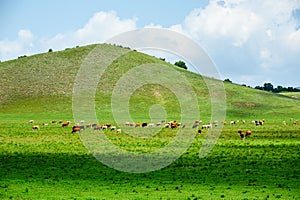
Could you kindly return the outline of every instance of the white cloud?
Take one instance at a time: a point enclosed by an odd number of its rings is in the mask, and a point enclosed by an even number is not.
[[[20,30],[18,33],[18,38],[14,40],[4,40],[0,41],[0,59],[3,60],[13,59],[21,55],[30,55],[37,52],[44,52],[51,48],[55,50],[59,50],[63,49],[67,47],[71,47],[79,45],[85,45],[95,43],[100,43],[120,33],[136,29],[136,18],[128,19],[120,19],[114,11],[108,12],[99,12],[95,13],[83,27],[79,29],[72,32],[66,33],[59,33],[51,38],[37,38],[32,34],[30,30]]]
[[[260,51],[260,58],[263,59],[270,59],[271,58],[271,54],[269,50],[265,49],[264,49]]]
[[[19,39],[23,41],[31,41],[34,37],[30,30],[20,30],[18,34]]]
[[[23,29],[18,32],[18,35],[17,39],[11,41],[9,40],[4,40],[0,41],[0,56],[1,60],[4,60],[13,59],[20,55],[21,54],[26,54],[30,52],[34,45],[33,44],[34,37],[30,30],[27,30]]]
[[[244,44],[254,32],[258,30],[262,25],[262,21],[259,16],[252,11],[238,6],[233,7],[229,6],[225,3],[224,6],[220,5],[216,1],[212,1],[205,9],[197,9],[191,12],[186,18],[183,25],[183,29],[194,37],[201,40],[205,38],[215,39],[222,38],[228,38],[234,46],[240,46]]]
[[[101,12],[95,13],[93,17],[89,20],[85,26],[71,33],[65,34],[59,34],[52,38],[43,41],[43,45],[46,48],[50,47],[56,49],[61,49],[67,47],[79,45],[84,45],[94,43],[100,43],[120,33],[136,29],[136,18],[130,19],[120,19],[114,11],[108,12]]]
[[[266,0],[262,1],[232,0],[211,0],[205,8],[197,9],[193,10],[185,19],[183,23],[172,26],[171,29],[189,35],[205,48],[211,56],[219,68],[222,73],[227,75],[236,80],[241,80],[241,77],[251,77],[252,81],[261,78],[271,80],[275,82],[284,82],[288,79],[293,79],[297,80],[295,72],[287,77],[282,77],[281,70],[290,71],[298,71],[297,67],[300,62],[299,54],[300,50],[300,31],[297,27],[299,23],[293,16],[293,12],[300,8],[300,0],[290,0],[280,1]]]
[[[288,41],[287,41],[292,50],[297,51],[299,54],[300,52],[300,29],[296,30],[298,31],[292,32],[288,35]]]
[[[157,24],[149,23],[151,24],[149,24],[143,27],[146,28],[163,28],[161,25]]]

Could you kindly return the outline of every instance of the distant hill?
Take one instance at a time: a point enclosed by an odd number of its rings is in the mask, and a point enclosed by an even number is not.
[[[49,118],[49,116],[57,117],[72,117],[72,95],[75,77],[84,59],[96,46],[96,44],[87,46],[68,49],[62,51],[45,53],[21,58],[0,63],[0,119],[8,119],[12,114],[15,118],[20,115],[30,117],[37,113]],[[254,89],[226,82],[224,82],[227,99],[227,119],[256,119],[270,117],[275,118],[300,117],[300,116],[293,116],[300,111],[300,101],[280,95]],[[111,94],[117,82],[122,76],[126,72],[135,66],[150,63],[158,63],[166,65],[171,68],[176,70],[187,78],[188,81],[192,83],[194,91],[198,95],[198,99],[201,111],[200,115],[204,118],[208,118],[210,111],[210,103],[209,92],[201,75],[182,69],[151,56],[135,51],[129,51],[131,52],[119,58],[115,61],[109,67],[100,81],[97,89],[96,98],[97,109],[99,118],[103,118],[112,119],[111,108]],[[179,105],[174,94],[161,86],[155,85],[149,85],[139,89],[135,92],[131,98],[130,110],[136,119],[149,117],[149,108],[155,104],[161,104],[166,106],[166,111],[175,117],[180,117]],[[103,50],[122,48],[105,44],[99,44],[97,47]]]

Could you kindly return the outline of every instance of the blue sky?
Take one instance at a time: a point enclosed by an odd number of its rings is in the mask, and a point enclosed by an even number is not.
[[[29,29],[38,36],[49,36],[76,30],[84,26],[91,17],[96,13],[100,11],[108,12],[114,10],[121,19],[128,19],[137,18],[137,28],[142,28],[146,25],[153,23],[168,27],[181,21],[188,15],[190,11],[196,8],[202,7],[206,5],[208,1],[191,1],[187,3],[179,0],[171,1],[173,2],[156,0],[152,1],[130,0],[125,1],[121,0],[118,1],[114,0],[109,1],[105,0],[89,0],[85,1],[81,0],[63,0],[44,1],[32,0],[0,0],[1,4],[0,11],[2,20],[0,20],[1,27],[8,27],[0,32],[0,37],[5,38],[14,39],[20,29]]]
[[[50,48],[58,50],[79,45],[104,42],[112,36],[128,31],[146,27],[157,27],[166,28],[187,35],[205,49],[217,66],[222,78],[230,78],[234,82],[253,86],[261,85],[265,82],[270,82],[276,85],[300,87],[300,29],[300,0],[285,0],[281,1],[265,0],[228,0],[184,1],[180,0],[170,1],[126,0],[114,1],[78,0],[74,1],[68,0],[63,1],[53,0],[40,1],[36,0],[0,0],[0,60],[3,61],[16,58],[21,55],[30,55],[46,51]]]

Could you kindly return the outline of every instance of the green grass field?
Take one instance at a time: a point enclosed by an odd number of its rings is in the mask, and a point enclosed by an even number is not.
[[[215,147],[206,157],[199,159],[199,152],[207,134],[207,130],[203,130],[201,134],[196,134],[190,146],[181,157],[170,165],[160,170],[146,173],[127,173],[113,169],[101,163],[89,153],[83,144],[78,133],[71,133],[71,127],[62,128],[60,123],[52,124],[52,120],[70,120],[74,125],[72,109],[72,93],[75,76],[84,58],[96,45],[91,45],[58,52],[52,52],[0,63],[0,199],[300,199],[300,124],[295,125],[291,122],[300,118],[300,100],[224,82],[226,93],[226,122],[233,120],[246,120],[245,124],[240,122],[234,125],[225,125]],[[95,99],[95,106],[99,123],[109,123],[116,124],[111,109],[111,92],[122,75],[137,65],[148,63],[164,64],[184,75],[192,85],[200,106],[200,116],[204,123],[210,123],[210,114],[209,92],[201,76],[175,67],[156,58],[134,51],[132,51],[113,62],[99,82]],[[160,104],[166,108],[167,120],[180,120],[180,104],[173,93],[157,85],[145,85],[134,92],[130,100],[129,108],[134,122],[150,121],[148,112],[152,105]],[[118,134],[109,130],[98,134],[104,134],[117,146],[130,152],[150,152],[165,147],[178,130],[162,129],[156,136],[147,139],[130,137],[124,133]],[[252,135],[242,141],[237,133],[239,129],[252,131]],[[28,120],[35,120],[34,125],[40,125],[40,131],[33,131]],[[250,121],[266,119],[264,126],[256,126]],[[194,135],[196,130],[188,128],[184,131]],[[103,51],[116,47],[101,45]],[[96,133],[92,130],[84,130],[81,134]],[[146,129],[131,127],[142,132]],[[45,122],[49,126],[42,126]],[[283,125],[284,120],[287,124]]]

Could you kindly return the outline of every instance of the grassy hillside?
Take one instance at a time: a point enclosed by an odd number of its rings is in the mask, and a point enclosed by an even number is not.
[[[59,117],[66,118],[72,118],[72,94],[74,81],[78,71],[85,57],[94,49],[96,45],[68,49],[63,51],[46,53],[27,57],[0,63],[0,119],[5,119],[10,116],[12,118],[20,116],[30,118],[37,113],[47,118],[51,117],[55,118]],[[224,83],[226,91],[227,101],[227,116],[228,120],[232,119],[273,118],[299,118],[300,102],[292,99],[266,92],[260,91],[237,85],[228,83]],[[96,98],[96,110],[102,110],[98,114],[100,119],[104,117],[112,119],[110,103],[111,95],[115,85],[122,75],[134,67],[142,64],[151,63],[157,63],[164,64],[179,71],[182,74],[192,83],[194,91],[198,96],[199,104],[201,111],[200,115],[204,118],[208,118],[210,113],[209,92],[201,76],[191,72],[181,69],[150,56],[134,51],[132,51],[113,62],[107,69],[99,82]],[[151,86],[148,85],[138,89],[132,97],[132,103],[131,107],[132,115],[138,118],[147,118],[148,109],[154,104],[162,104],[171,111],[168,114],[172,117],[179,117],[178,103],[173,93],[157,85]],[[103,44],[99,47],[104,51],[108,48],[120,48]]]

